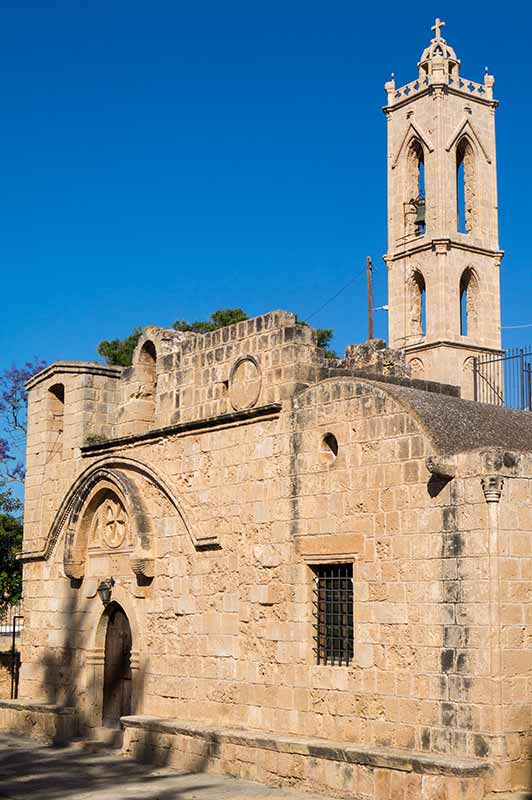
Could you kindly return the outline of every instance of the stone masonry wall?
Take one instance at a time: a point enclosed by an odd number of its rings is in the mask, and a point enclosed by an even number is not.
[[[469,508],[460,530],[474,523],[475,532],[467,549],[458,552],[457,526],[465,489],[459,484],[444,487],[432,498],[427,490],[428,474],[423,462],[431,449],[422,431],[406,411],[377,388],[345,378],[312,387],[297,396],[293,414],[201,434],[169,437],[157,445],[139,442],[134,448],[135,459],[152,464],[176,487],[199,525],[216,528],[222,548],[198,553],[183,525],[177,525],[162,498],[158,501],[156,577],[139,599],[131,575],[112,572],[128,593],[137,620],[143,677],[143,712],[152,714],[430,751],[477,755],[486,752],[480,700],[460,690],[460,676],[466,673],[471,687],[487,676],[483,650],[489,632],[482,623],[489,600],[474,597],[477,558],[484,533],[485,500],[478,496],[478,508]],[[85,647],[102,611],[98,597],[87,598],[83,587],[72,587],[62,575],[62,548],[59,544],[50,561],[26,565],[25,583],[26,615],[23,683],[25,695],[58,703],[83,694]],[[316,666],[313,648],[312,563],[326,555],[333,561],[347,549],[355,562],[355,656],[351,667]],[[340,447],[333,462],[322,451],[322,436],[332,431]],[[459,567],[462,590],[470,593],[462,600],[455,595]]]
[[[492,598],[492,602],[497,602],[500,621],[500,635],[501,659],[498,668],[502,677],[496,695],[497,710],[496,718],[505,739],[500,745],[502,762],[497,772],[496,787],[512,786],[517,789],[530,789],[530,755],[532,748],[531,713],[532,691],[532,654],[531,647],[532,625],[532,595],[531,590],[532,564],[532,482],[530,478],[530,465],[527,458],[525,463],[519,465],[519,477],[506,481],[501,493],[499,544],[500,559],[499,574],[499,596]]]
[[[345,364],[328,367],[315,344],[314,333],[294,324],[293,316],[280,314],[244,329],[199,345],[195,337],[163,345],[177,348],[157,358],[154,416],[136,432],[118,421],[133,374],[91,365],[55,365],[30,389],[29,494],[25,538],[25,616],[20,697],[77,706],[82,730],[101,725],[107,614],[96,591],[100,581],[114,577],[112,600],[125,610],[132,629],[133,714],[424,753],[498,762],[493,779],[495,789],[525,784],[529,699],[518,705],[516,697],[528,687],[526,561],[530,466],[524,457],[505,468],[504,489],[495,517],[487,476],[500,468],[480,452],[458,454],[441,468],[430,433],[400,393],[389,391],[386,383],[351,375]],[[354,564],[354,656],[350,666],[317,665],[315,651],[314,566],[341,561]],[[61,379],[66,386],[61,457],[46,457],[49,419],[43,415],[49,391]],[[496,613],[498,593],[516,599]],[[142,390],[144,409],[149,407],[151,392]],[[159,342],[157,329],[149,329],[150,341]],[[392,385],[414,382],[391,376]]]

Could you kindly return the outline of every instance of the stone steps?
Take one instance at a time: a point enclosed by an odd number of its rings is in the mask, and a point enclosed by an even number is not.
[[[101,750],[114,749],[121,749],[123,740],[123,730],[103,727],[98,727],[92,730],[90,738],[80,738],[72,742],[72,746],[77,749],[93,753]]]

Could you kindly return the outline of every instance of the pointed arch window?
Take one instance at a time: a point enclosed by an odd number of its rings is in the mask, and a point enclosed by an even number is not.
[[[467,267],[462,274],[460,281],[460,336],[474,336],[478,334],[479,307],[479,281],[474,271],[471,267]]]
[[[424,150],[421,142],[417,139],[413,139],[408,149],[407,162],[407,195],[406,199],[407,219],[407,234],[423,235],[425,231],[425,165]]]
[[[464,136],[458,143],[456,149],[456,177],[457,199],[457,228],[459,232],[467,234],[471,233],[475,227],[476,205],[476,190],[475,157],[472,145],[468,137]]]
[[[424,277],[419,270],[415,270],[411,276],[410,285],[410,336],[426,336],[426,286]]]

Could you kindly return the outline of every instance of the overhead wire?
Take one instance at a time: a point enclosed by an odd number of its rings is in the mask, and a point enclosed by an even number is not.
[[[354,284],[362,275],[366,273],[366,267],[364,266],[360,271],[343,286],[339,290],[317,309],[305,318],[303,322],[307,322],[319,313],[325,308],[339,296],[348,288]]]

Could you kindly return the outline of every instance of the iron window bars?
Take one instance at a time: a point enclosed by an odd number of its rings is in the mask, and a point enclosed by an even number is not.
[[[318,664],[347,665],[352,661],[354,651],[353,604],[353,565],[348,563],[317,565],[313,567],[315,575],[314,583],[315,625],[315,650]]]

